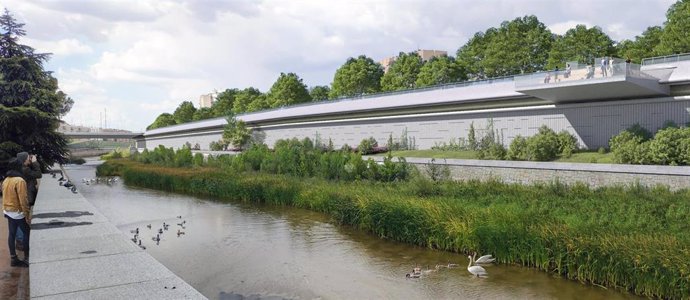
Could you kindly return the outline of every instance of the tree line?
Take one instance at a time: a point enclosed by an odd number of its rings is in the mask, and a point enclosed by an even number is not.
[[[565,62],[576,61],[582,64],[593,64],[596,57],[617,56],[639,64],[643,58],[690,52],[690,6],[690,0],[680,0],[669,7],[664,25],[649,27],[634,39],[617,42],[612,39],[597,26],[577,25],[562,35],[554,34],[534,14],[503,22],[497,27],[492,27],[483,32],[478,32],[458,49],[455,56],[441,56],[425,61],[415,52],[401,52],[385,74],[382,65],[365,55],[348,58],[344,64],[336,70],[331,85],[308,87],[296,73],[281,73],[268,92],[264,93],[253,87],[227,89],[219,94],[212,107],[196,109],[190,101],[183,101],[173,114],[162,113],[147,129],[151,129],[210,118],[244,113],[314,101],[332,100],[345,97],[356,97],[366,94],[419,88],[467,80],[479,80],[488,78],[530,73],[564,67]]]

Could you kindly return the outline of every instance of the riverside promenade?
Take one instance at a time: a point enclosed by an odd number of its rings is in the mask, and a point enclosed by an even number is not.
[[[30,279],[30,298],[35,299],[206,299],[205,297],[135,244],[82,196],[58,184],[59,174],[54,178],[49,174],[43,174],[33,215],[31,236]]]

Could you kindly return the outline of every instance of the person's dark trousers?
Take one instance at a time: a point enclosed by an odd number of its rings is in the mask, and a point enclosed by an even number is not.
[[[15,243],[16,233],[18,228],[22,230],[23,236],[23,250],[25,254],[25,258],[29,256],[29,247],[30,229],[27,223],[25,218],[19,219],[13,219],[5,215],[6,219],[8,219],[8,227],[9,231],[8,238],[8,244],[11,256],[16,258],[16,252]]]

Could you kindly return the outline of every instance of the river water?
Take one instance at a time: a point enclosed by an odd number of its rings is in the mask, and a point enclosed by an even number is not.
[[[473,277],[467,270],[468,260],[464,255],[433,250],[384,240],[353,229],[334,225],[322,214],[300,209],[236,203],[220,203],[205,199],[127,186],[122,181],[86,185],[81,178],[95,178],[95,161],[83,166],[66,166],[69,176],[77,184],[79,191],[125,234],[131,238],[130,230],[139,229],[142,243],[153,257],[210,299],[516,299],[639,299],[630,294],[562,279],[546,273],[523,267],[501,265],[487,266],[488,278]],[[416,265],[434,270],[436,264],[458,263],[457,268],[443,268],[426,273],[420,278],[406,279],[405,275]],[[157,243],[152,240],[163,223],[172,224]],[[178,229],[185,233],[177,236]],[[176,223],[183,223],[184,229]]]

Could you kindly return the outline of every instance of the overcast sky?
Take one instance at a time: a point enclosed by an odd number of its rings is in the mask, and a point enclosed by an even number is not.
[[[3,0],[0,6],[9,9],[16,19],[26,24],[27,37],[22,41],[42,52],[52,52],[53,56],[45,68],[55,72],[62,90],[75,100],[75,105],[64,119],[72,124],[99,127],[102,113],[107,107],[108,127],[141,131],[162,112],[171,112],[185,99],[198,105],[198,96],[217,89],[256,87],[265,93],[282,72],[295,72],[309,86],[330,84],[336,69],[349,58],[363,54],[376,60],[417,49],[445,50],[452,56],[475,32],[498,26],[503,21],[534,14],[555,33],[561,34],[578,24],[601,27],[613,40],[632,39],[649,26],[662,25],[667,10],[675,0],[502,0],[380,0],[376,1],[352,0],[300,0],[232,1],[210,0],[120,0],[116,1],[88,0]]]

